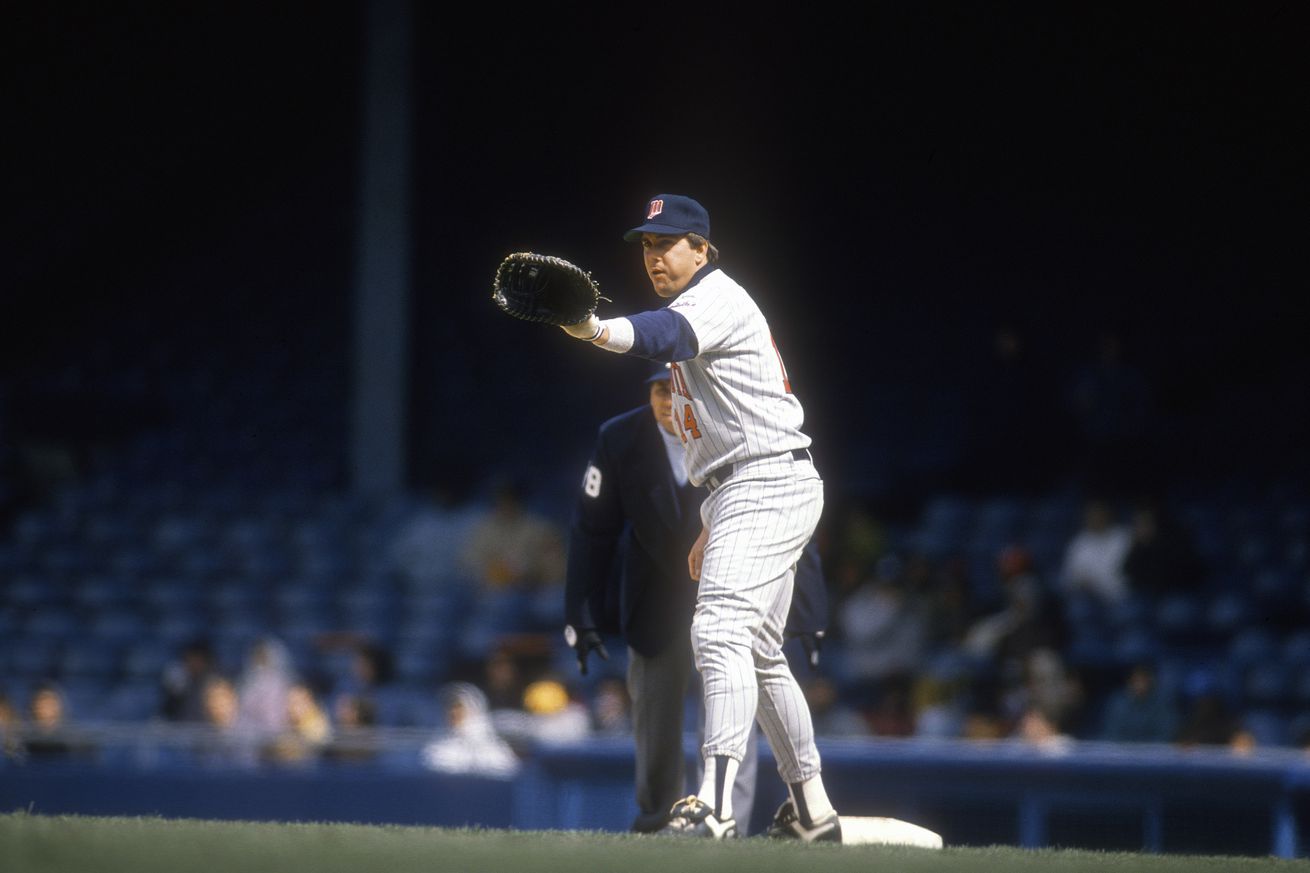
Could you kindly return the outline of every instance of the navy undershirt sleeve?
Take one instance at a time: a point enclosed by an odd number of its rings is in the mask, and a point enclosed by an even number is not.
[[[628,354],[659,362],[683,361],[696,357],[698,353],[698,341],[690,324],[682,314],[668,308],[626,316],[633,326],[634,334],[633,344]]]

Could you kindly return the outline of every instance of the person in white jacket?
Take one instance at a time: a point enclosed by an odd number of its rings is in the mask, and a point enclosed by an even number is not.
[[[442,691],[448,726],[446,732],[427,744],[422,751],[422,762],[427,769],[439,772],[510,778],[518,772],[520,762],[508,744],[499,736],[490,720],[486,695],[474,685],[464,682],[454,682],[445,686]]]

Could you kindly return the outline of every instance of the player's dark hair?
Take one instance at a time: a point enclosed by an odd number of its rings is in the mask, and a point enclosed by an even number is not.
[[[688,232],[686,236],[693,247],[707,246],[708,250],[707,260],[710,264],[717,262],[719,258],[719,251],[716,246],[711,243],[704,237],[699,234],[692,232]]]

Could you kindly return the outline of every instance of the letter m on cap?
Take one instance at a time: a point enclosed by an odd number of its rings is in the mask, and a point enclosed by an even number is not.
[[[650,201],[648,215],[646,216],[647,220],[651,219],[662,213],[664,202],[662,199],[655,199]]]

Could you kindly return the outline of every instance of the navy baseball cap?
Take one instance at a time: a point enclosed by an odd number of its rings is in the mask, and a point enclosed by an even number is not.
[[[650,373],[643,383],[649,385],[656,382],[669,380],[671,377],[671,366],[667,363],[658,363],[653,365]]]
[[[645,210],[645,223],[626,232],[623,237],[627,241],[636,241],[644,232],[673,235],[695,233],[709,240],[710,224],[708,212],[699,202],[687,196],[672,194],[657,194],[647,202]]]

